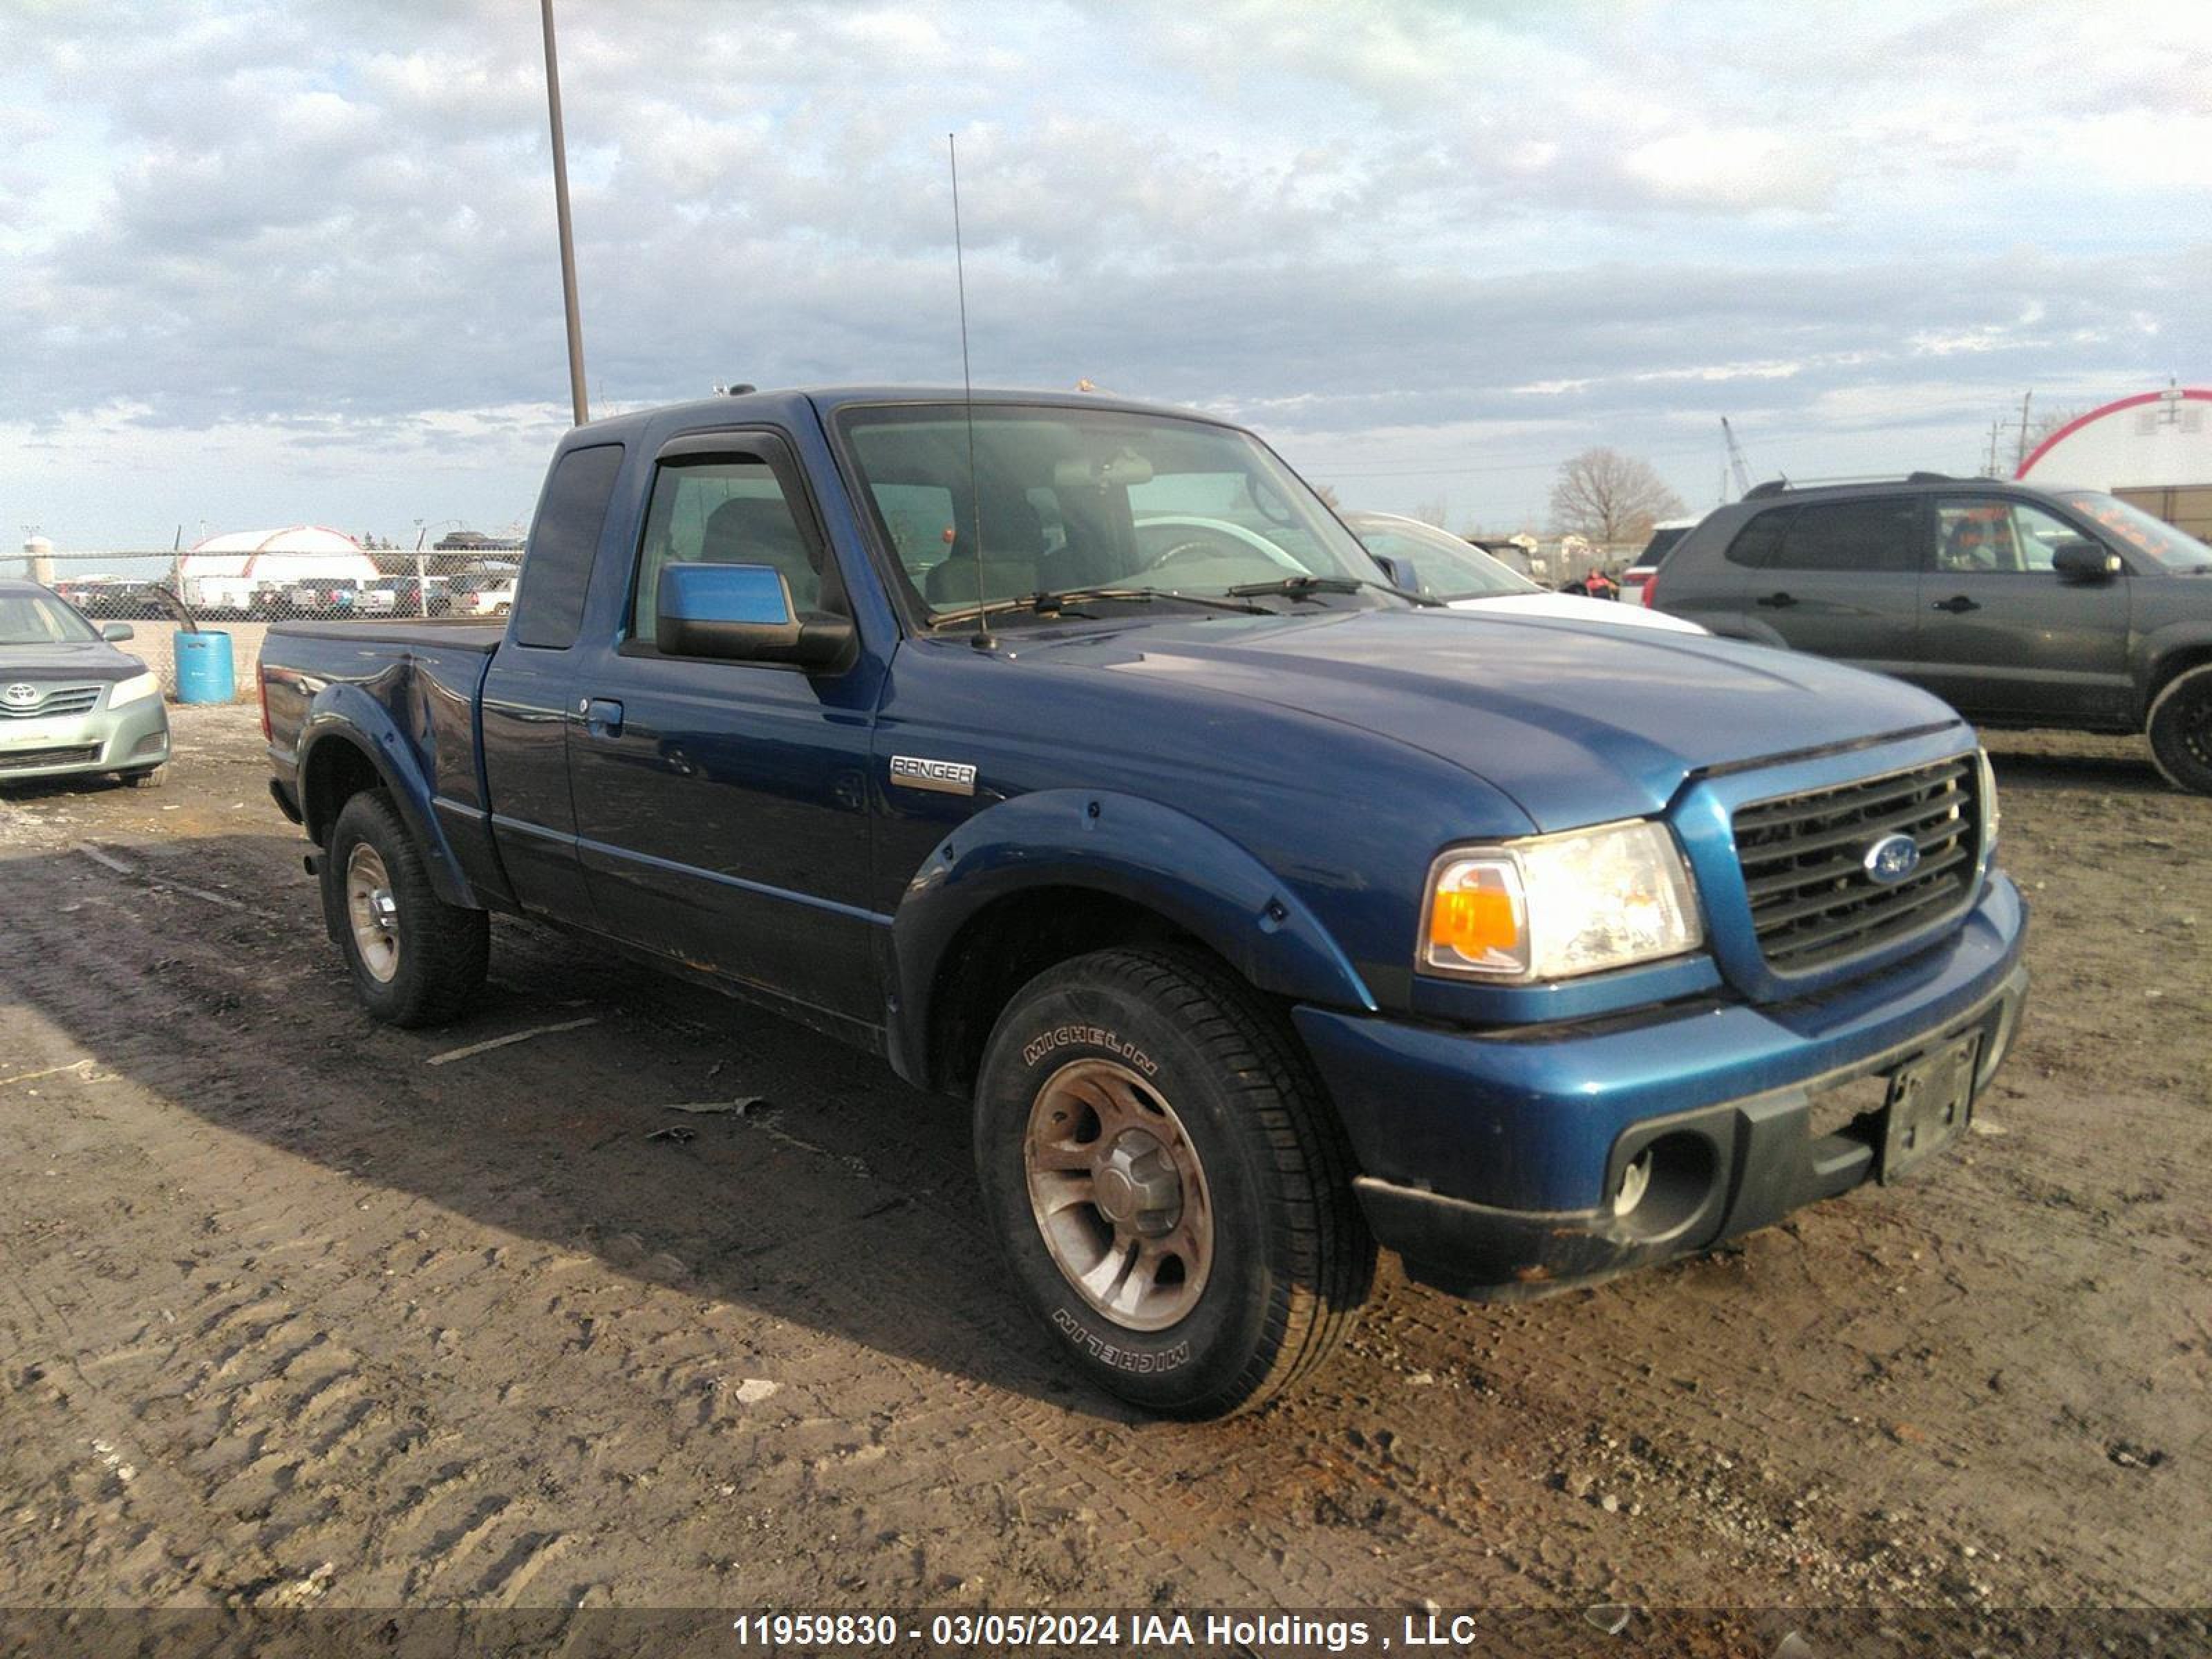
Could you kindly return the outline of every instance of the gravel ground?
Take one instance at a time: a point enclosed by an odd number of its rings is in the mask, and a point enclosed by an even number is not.
[[[1071,1387],[1012,1297],[976,1221],[962,1114],[826,1040],[521,925],[496,927],[493,988],[464,1024],[409,1035],[371,1024],[349,996],[289,828],[267,800],[253,712],[178,710],[179,757],[166,790],[15,787],[0,802],[0,1605],[653,1606],[1150,1604],[1249,1607],[2184,1604],[2212,1601],[2212,1279],[2210,802],[2171,793],[2133,742],[1999,737],[2006,860],[2034,901],[2031,1023],[1962,1149],[1926,1179],[1851,1194],[1715,1255],[1523,1308],[1482,1310],[1404,1284],[1390,1268],[1351,1349],[1301,1397],[1225,1425],[1155,1425]]]

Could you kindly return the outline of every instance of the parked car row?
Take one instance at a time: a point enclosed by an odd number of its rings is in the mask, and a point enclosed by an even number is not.
[[[295,618],[496,617],[507,615],[513,603],[516,573],[509,568],[445,574],[397,574],[367,580],[354,576],[315,576],[264,581],[247,577],[210,577],[184,583],[181,592],[167,580],[105,576],[67,579],[53,583],[52,592],[94,620],[147,620],[173,617],[185,610],[202,620],[274,620]]]
[[[97,620],[143,620],[162,618],[173,613],[158,595],[161,582],[109,575],[56,580],[51,591],[88,617]]]

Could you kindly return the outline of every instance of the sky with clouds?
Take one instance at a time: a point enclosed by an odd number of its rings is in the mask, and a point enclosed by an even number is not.
[[[973,356],[978,384],[1099,386],[1241,417],[1351,506],[1445,505],[1454,528],[1539,520],[1559,462],[1595,443],[1648,457],[1693,506],[1717,499],[1728,414],[1760,475],[1972,468],[2025,390],[2052,409],[2212,374],[2212,3],[1818,6],[1140,0],[887,5],[726,0],[557,0],[588,378],[595,410],[704,395],[714,385],[958,380],[945,135],[958,134]],[[36,524],[62,548],[168,545],[171,536],[312,520],[411,539],[416,521],[496,526],[524,514],[568,407],[538,15],[529,0],[155,0],[139,6],[0,0],[0,527]]]

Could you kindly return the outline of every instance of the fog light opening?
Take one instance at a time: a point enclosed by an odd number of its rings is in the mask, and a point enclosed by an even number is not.
[[[1675,1236],[1706,1210],[1716,1196],[1720,1164],[1717,1147],[1700,1133],[1679,1130],[1661,1135],[1639,1148],[1622,1164],[1610,1206],[1614,1221],[1626,1234],[1644,1241],[1658,1241]]]
[[[1654,1156],[1648,1147],[1626,1164],[1613,1201],[1613,1214],[1618,1218],[1625,1218],[1632,1212],[1643,1200],[1650,1188]]]

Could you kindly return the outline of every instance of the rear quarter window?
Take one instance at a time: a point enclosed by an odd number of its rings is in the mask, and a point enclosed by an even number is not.
[[[624,452],[622,445],[599,445],[567,450],[556,461],[533,524],[518,583],[514,619],[514,641],[532,647],[564,649],[573,646],[579,634],[593,563]]]
[[[1919,501],[1907,498],[1873,499],[1846,502],[1803,502],[1759,515],[1741,529],[1728,548],[1729,561],[1777,571],[1853,571],[1863,575],[1907,575],[1920,568],[1920,540],[1923,540]]]
[[[1877,574],[1915,573],[1921,564],[1919,538],[1921,515],[1917,500],[1893,498],[1808,503],[1800,506],[1782,534],[1778,550],[1764,562],[1769,568]]]
[[[1726,550],[1726,558],[1733,563],[1757,568],[1772,563],[1782,545],[1790,520],[1795,516],[1796,508],[1784,508],[1757,514],[1741,529]]]

